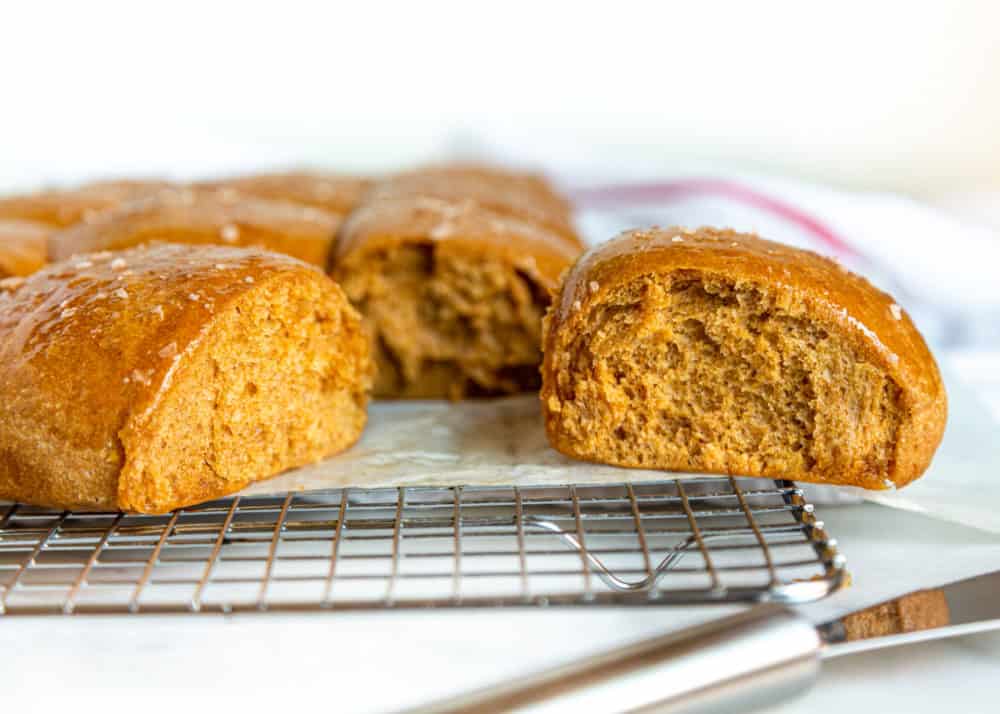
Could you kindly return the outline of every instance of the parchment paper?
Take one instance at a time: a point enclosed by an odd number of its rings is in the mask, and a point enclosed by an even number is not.
[[[614,483],[693,478],[696,474],[620,468],[571,460],[554,451],[546,442],[538,396],[527,395],[502,399],[453,403],[443,401],[375,402],[370,408],[368,425],[360,441],[348,451],[320,463],[292,471],[248,487],[243,494],[266,494],[345,487],[388,487],[426,485],[550,485]],[[855,489],[801,483],[812,503],[830,505],[868,500],[1000,533],[1000,446],[997,442],[997,428],[986,409],[949,369],[944,371],[949,395],[949,420],[945,438],[926,476],[901,491],[868,492]]]
[[[320,463],[301,468],[249,487],[243,493],[258,494],[345,487],[386,487],[420,485],[536,485],[614,483],[657,480],[668,478],[691,478],[692,474],[666,474],[662,471],[627,469],[575,461],[564,457],[548,446],[542,422],[540,404],[537,394],[492,400],[449,403],[444,401],[376,402],[371,405],[368,425],[359,443],[344,453]]]

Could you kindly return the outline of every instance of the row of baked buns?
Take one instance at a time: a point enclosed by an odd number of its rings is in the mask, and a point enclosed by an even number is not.
[[[271,174],[179,186],[156,180],[96,183],[73,190],[49,191],[0,201],[0,274],[27,275],[48,260],[57,261],[96,251],[122,249],[155,241],[256,247],[279,252],[324,268],[345,288],[373,334],[378,370],[374,390],[377,397],[461,397],[494,395],[539,388],[541,318],[560,275],[583,249],[573,228],[569,204],[540,176],[475,165],[438,165],[374,180],[331,174],[301,173]]]
[[[374,180],[322,174],[277,174],[179,186],[157,181],[116,182],[0,200],[0,265],[15,276],[0,281],[0,498],[66,508],[161,512],[235,492],[249,483],[338,452],[356,441],[365,425],[368,397],[487,397],[541,389],[547,432],[554,447],[571,457],[626,466],[767,476],[884,488],[907,483],[925,470],[944,429],[945,397],[936,365],[917,330],[890,297],[826,259],[731,231],[674,229],[629,232],[584,255],[566,200],[538,176],[479,166],[433,166]]]

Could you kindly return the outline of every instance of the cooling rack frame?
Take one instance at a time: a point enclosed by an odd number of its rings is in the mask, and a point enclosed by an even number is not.
[[[790,481],[743,480],[730,477],[703,477],[628,484],[551,486],[402,487],[394,489],[344,489],[222,499],[161,516],[57,511],[15,504],[0,504],[0,615],[190,613],[264,611],[321,611],[451,607],[650,605],[774,601],[797,604],[820,599],[842,587],[846,577],[845,560],[799,488]]]

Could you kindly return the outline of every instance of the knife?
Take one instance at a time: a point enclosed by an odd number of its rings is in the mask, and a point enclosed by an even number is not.
[[[1000,570],[930,590],[919,590],[817,626],[791,609],[775,603],[765,603],[738,614],[638,642],[527,677],[409,710],[409,714],[478,714],[562,712],[633,712],[637,714],[672,714],[678,712],[744,712],[775,704],[806,692],[818,676],[822,659],[885,647],[1000,628]]]

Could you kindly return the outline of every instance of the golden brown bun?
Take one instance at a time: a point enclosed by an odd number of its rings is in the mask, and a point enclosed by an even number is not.
[[[509,212],[497,212],[471,200],[446,200],[422,196],[371,198],[352,214],[339,235],[331,272],[363,315],[376,340],[376,396],[398,398],[452,398],[494,395],[537,389],[542,316],[560,275],[581,251],[577,240]]]
[[[906,485],[925,471],[943,434],[947,399],[937,366],[918,330],[890,296],[831,261],[812,253],[727,230],[675,228],[628,232],[584,255],[569,273],[547,321],[542,397],[549,441],[568,456],[626,466],[787,478],[877,489]]]
[[[50,226],[34,221],[0,218],[0,278],[29,275],[45,265],[47,257],[47,239],[52,230]]]
[[[421,197],[471,202],[494,212],[530,221],[562,234],[577,246],[583,247],[573,226],[571,205],[563,196],[559,195],[543,177],[535,174],[514,172],[484,165],[456,163],[424,167],[416,170],[400,173],[375,185],[368,197],[372,200]]]
[[[59,508],[110,509],[157,513],[231,493],[250,483],[342,450],[355,441],[363,428],[371,375],[370,344],[342,291],[321,272],[293,258],[251,249],[160,244],[112,253],[91,254],[51,266],[0,291],[0,498]]]
[[[89,221],[57,232],[49,239],[50,260],[62,260],[81,253],[122,249],[155,241],[194,244],[215,244],[263,248],[290,255],[315,265],[325,266],[333,239],[340,224],[340,218],[323,210],[288,203],[248,197],[233,191],[176,189],[161,192],[153,197],[128,203],[101,213]]]
[[[201,183],[199,187],[235,190],[242,194],[270,200],[282,201],[319,208],[344,217],[359,204],[373,182],[368,178],[325,172],[315,172],[299,171],[242,176]]]
[[[56,227],[68,227],[95,216],[102,211],[128,202],[152,196],[172,187],[167,181],[152,180],[118,180],[93,182],[73,189],[50,190],[29,194],[0,198],[0,219],[15,219],[33,221]]]

